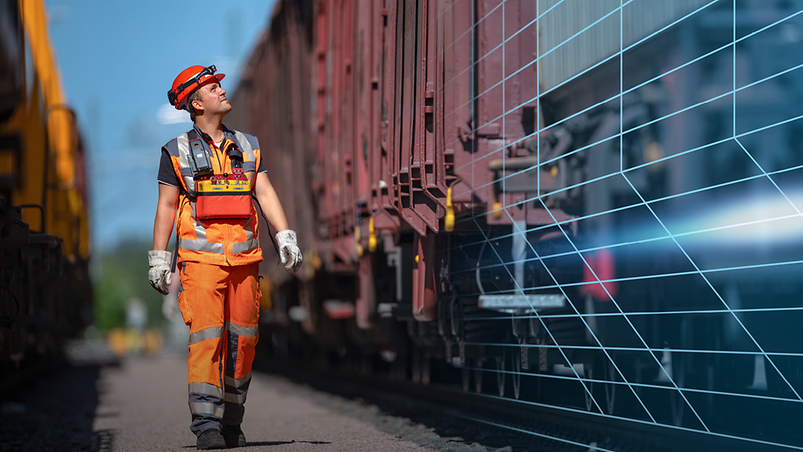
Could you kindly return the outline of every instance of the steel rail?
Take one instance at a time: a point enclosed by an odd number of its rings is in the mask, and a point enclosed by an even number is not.
[[[304,366],[300,363],[281,360],[272,357],[269,363],[262,362],[256,367],[257,371],[280,375],[318,390],[375,405],[387,414],[404,417],[438,431],[447,431],[451,437],[457,433],[466,442],[476,442],[491,449],[509,446],[514,450],[595,450],[599,451],[616,450],[682,451],[686,452],[724,450],[731,452],[776,451],[800,450],[802,448],[768,441],[706,432],[685,427],[677,427],[574,409],[509,399],[492,395],[466,392],[451,385],[435,384],[424,385],[395,380],[383,374],[373,375],[360,375]],[[466,424],[459,432],[455,432],[454,419],[459,419]]]

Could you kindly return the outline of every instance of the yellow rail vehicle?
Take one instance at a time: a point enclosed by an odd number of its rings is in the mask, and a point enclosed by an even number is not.
[[[58,352],[64,339],[75,335],[91,321],[91,289],[88,272],[88,261],[90,253],[87,180],[85,166],[85,153],[75,114],[68,106],[51,46],[43,2],[28,0],[0,1],[0,89],[0,221],[0,384],[7,382],[23,360],[34,361]]]

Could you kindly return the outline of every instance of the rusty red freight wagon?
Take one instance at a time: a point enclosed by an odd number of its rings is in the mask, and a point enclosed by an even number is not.
[[[803,242],[789,231],[801,231],[799,159],[800,102],[777,93],[803,92],[787,75],[800,68],[796,21],[803,7],[786,2],[611,0],[279,0],[233,96],[237,114],[228,125],[254,132],[263,144],[268,171],[306,256],[300,273],[291,276],[267,261],[263,266],[263,342],[273,352],[367,371],[385,369],[423,383],[431,378],[461,383],[466,390],[524,399],[546,405],[714,432],[729,428],[711,420],[738,405],[746,413],[756,399],[778,414],[765,422],[784,426],[799,413],[788,404],[803,386],[803,364],[792,344],[803,313],[793,307],[803,292],[799,271]],[[761,423],[730,419],[746,437],[761,437]]]
[[[315,342],[335,347],[406,350],[409,337],[429,355],[461,358],[479,351],[465,345],[463,304],[477,310],[485,279],[499,290],[482,298],[486,304],[511,302],[505,293],[531,284],[524,279],[526,233],[549,242],[558,228],[540,228],[558,222],[569,223],[572,217],[558,207],[547,208],[526,198],[555,189],[555,169],[539,168],[531,153],[544,129],[538,104],[536,3],[530,2],[470,1],[325,0],[277,3],[269,29],[255,48],[233,99],[240,109],[229,125],[255,131],[265,149],[269,175],[288,208],[288,218],[298,231],[307,262],[297,280],[266,265],[266,318],[292,328],[294,337],[311,336]],[[518,256],[502,258],[490,248],[516,248]],[[550,293],[529,295],[524,302],[555,298],[554,288]],[[485,324],[479,329],[498,337],[498,325]],[[505,161],[519,164],[514,169],[505,168]],[[499,237],[487,250],[490,236]],[[581,278],[582,268],[573,270]]]
[[[295,200],[288,214],[292,224],[301,229],[305,249],[330,270],[360,272],[356,311],[359,325],[370,328],[378,306],[370,288],[371,274],[370,253],[394,254],[402,235],[411,235],[414,249],[412,315],[419,320],[434,320],[436,305],[435,281],[438,271],[439,235],[454,229],[475,231],[477,222],[499,225],[553,222],[550,215],[522,204],[526,194],[500,192],[494,181],[498,172],[489,168],[492,161],[526,154],[527,133],[536,127],[537,72],[531,60],[536,47],[535,6],[532,2],[516,3],[503,10],[500,2],[440,1],[409,2],[352,0],[309,2],[282,2],[276,7],[269,31],[254,52],[234,100],[248,104],[247,124],[273,152],[265,159],[281,196]],[[563,219],[567,216],[558,210],[551,215]],[[443,225],[448,211],[450,226]],[[543,173],[546,186],[551,176]]]

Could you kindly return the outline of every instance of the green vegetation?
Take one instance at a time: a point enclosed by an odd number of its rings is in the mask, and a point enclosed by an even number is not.
[[[94,266],[93,280],[94,286],[94,301],[95,327],[105,334],[112,329],[126,326],[126,304],[132,299],[141,299],[147,307],[148,317],[148,326],[154,328],[162,328],[168,324],[162,313],[162,296],[149,285],[148,278],[148,262],[147,253],[151,248],[151,244],[144,242],[131,242],[122,244],[112,251],[92,257],[97,260]]]

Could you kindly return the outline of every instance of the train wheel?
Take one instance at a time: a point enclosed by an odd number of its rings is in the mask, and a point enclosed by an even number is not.
[[[428,354],[419,348],[413,350],[412,363],[412,379],[414,383],[429,384],[431,377],[431,360]]]
[[[666,351],[669,361],[670,375],[675,385],[679,389],[671,391],[670,398],[670,407],[672,423],[676,426],[682,426],[687,403],[680,390],[686,386],[686,379],[687,367],[691,368],[691,356],[687,353],[673,353]],[[691,327],[689,319],[682,319],[680,326],[680,349],[687,350],[694,348],[690,336]],[[667,366],[662,361],[662,365]]]
[[[500,397],[504,397],[505,393],[506,373],[506,358],[507,350],[503,350],[503,356],[495,358],[496,364],[496,374],[497,386],[498,392]]]
[[[414,347],[412,352],[411,361],[411,378],[413,383],[417,384],[421,383],[421,357],[422,353],[418,347]]]
[[[522,360],[522,354],[527,352],[526,348],[523,347],[518,349],[514,350],[514,355],[512,361],[512,382],[513,394],[515,399],[520,399],[521,382]]]
[[[618,385],[614,383],[617,377],[617,373],[615,368],[609,359],[604,359],[602,369],[603,367],[603,374],[605,377],[607,382],[602,386],[604,386],[606,406],[606,414],[614,415],[617,387]]]
[[[461,368],[461,377],[462,387],[464,392],[470,392],[471,376],[471,370],[467,366]]]
[[[594,407],[601,403],[604,399],[604,405],[599,405],[599,409],[606,414],[613,414],[615,409],[615,405],[617,393],[617,371],[609,359],[604,357],[595,360],[593,364],[584,365],[584,375],[586,379],[592,380],[596,379],[598,382],[590,381],[584,382],[588,390],[585,394],[586,409],[589,411],[594,411]],[[596,398],[597,404],[593,403]]]
[[[594,399],[592,395],[594,391],[594,385],[593,381],[584,381],[581,383],[585,386],[584,394],[586,410],[589,411],[593,411],[595,406]],[[585,363],[583,367],[584,370],[583,375],[586,380],[594,380],[594,371],[593,364]]]
[[[421,383],[425,385],[430,384],[431,380],[431,357],[427,354],[425,352],[422,356],[422,364]]]
[[[475,360],[475,366],[473,370],[474,376],[474,388],[476,393],[480,394],[482,393],[483,379],[483,360]]]
[[[391,364],[390,369],[390,375],[392,380],[397,381],[402,381],[402,382],[407,380],[407,362],[406,355],[399,353]]]
[[[679,389],[674,391],[670,395],[670,406],[673,425],[678,426],[682,426],[687,403]],[[683,388],[685,384],[685,363],[686,359],[684,358],[675,357],[673,360],[673,379],[678,388]]]

